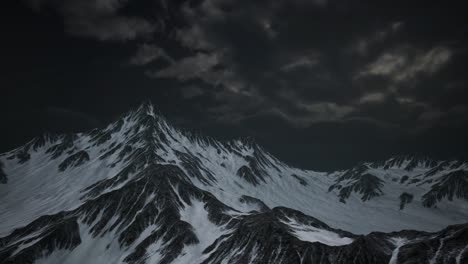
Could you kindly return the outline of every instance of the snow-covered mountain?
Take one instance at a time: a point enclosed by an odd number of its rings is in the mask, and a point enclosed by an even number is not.
[[[348,170],[328,173],[302,170],[288,166],[250,140],[236,140],[224,142],[178,130],[169,124],[148,102],[101,130],[65,135],[43,135],[23,146],[0,156],[0,263],[317,263],[468,263],[468,163],[457,161],[437,161],[417,156],[400,156],[378,163],[363,163]]]

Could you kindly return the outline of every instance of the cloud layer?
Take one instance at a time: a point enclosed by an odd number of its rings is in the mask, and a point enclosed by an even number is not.
[[[459,37],[461,30],[457,25],[459,18],[456,8],[442,8],[428,4],[423,8],[408,5],[405,1],[383,1],[378,6],[371,1],[351,2],[319,0],[238,1],[227,0],[177,1],[153,0],[142,1],[130,0],[29,0],[30,6],[38,11],[50,8],[63,17],[67,34],[114,45],[124,42],[134,53],[122,61],[131,68],[139,68],[142,74],[156,83],[162,82],[180,95],[178,99],[202,116],[195,125],[202,127],[212,127],[213,123],[230,127],[241,127],[249,133],[268,138],[262,128],[257,127],[255,123],[268,127],[276,123],[297,131],[304,142],[309,140],[303,133],[315,128],[336,127],[346,133],[357,126],[368,127],[367,132],[382,140],[387,140],[387,133],[398,135],[403,142],[416,134],[431,134],[433,130],[441,126],[453,128],[466,125],[467,103],[460,99],[466,88],[466,76],[459,70],[466,60],[465,39]],[[414,10],[410,17],[406,10]],[[330,136],[329,141],[338,140]]]

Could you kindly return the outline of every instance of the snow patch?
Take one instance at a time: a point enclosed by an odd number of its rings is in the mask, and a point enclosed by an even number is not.
[[[353,242],[353,239],[346,237],[342,237],[338,234],[331,231],[326,230],[298,223],[295,219],[288,218],[288,222],[283,222],[287,224],[292,228],[294,236],[303,241],[313,242],[317,242],[331,246],[340,246],[349,244]]]
[[[180,211],[181,216],[181,220],[189,223],[193,228],[193,230],[200,243],[184,247],[183,253],[178,258],[173,261],[174,263],[183,264],[199,263],[209,256],[207,255],[203,255],[203,251],[214,242],[219,237],[227,232],[222,226],[219,226],[210,221],[208,217],[209,213],[205,208],[205,203],[197,200],[192,200],[190,205],[184,204],[185,207]]]
[[[398,237],[394,237],[396,238],[392,238],[391,241],[396,247],[392,253],[391,260],[390,258],[389,264],[397,264],[398,255],[400,247],[406,244],[407,243],[407,239]]]

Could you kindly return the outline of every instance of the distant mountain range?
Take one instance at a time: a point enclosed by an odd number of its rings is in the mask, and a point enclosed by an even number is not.
[[[454,160],[440,161],[418,156],[397,156],[378,163],[362,163],[345,171],[317,172],[294,168],[282,162],[251,140],[240,139],[224,142],[176,129],[155,111],[152,104],[144,103],[104,129],[74,134],[41,136],[19,148],[0,155],[0,263],[238,263],[363,263],[468,263],[468,162]]]

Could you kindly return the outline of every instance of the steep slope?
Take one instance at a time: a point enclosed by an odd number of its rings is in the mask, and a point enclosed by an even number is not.
[[[414,263],[424,258],[442,262],[466,260],[467,224],[453,226],[436,233],[421,232],[440,230],[451,224],[468,222],[466,187],[467,163],[453,161],[443,162],[407,157],[396,157],[381,163],[364,163],[347,171],[327,173],[300,170],[284,164],[249,139],[224,142],[180,131],[171,126],[147,103],[125,115],[105,129],[70,135],[44,135],[0,157],[0,263],[350,263],[386,263],[397,260],[401,263]],[[403,229],[415,229],[423,231],[398,231]]]

